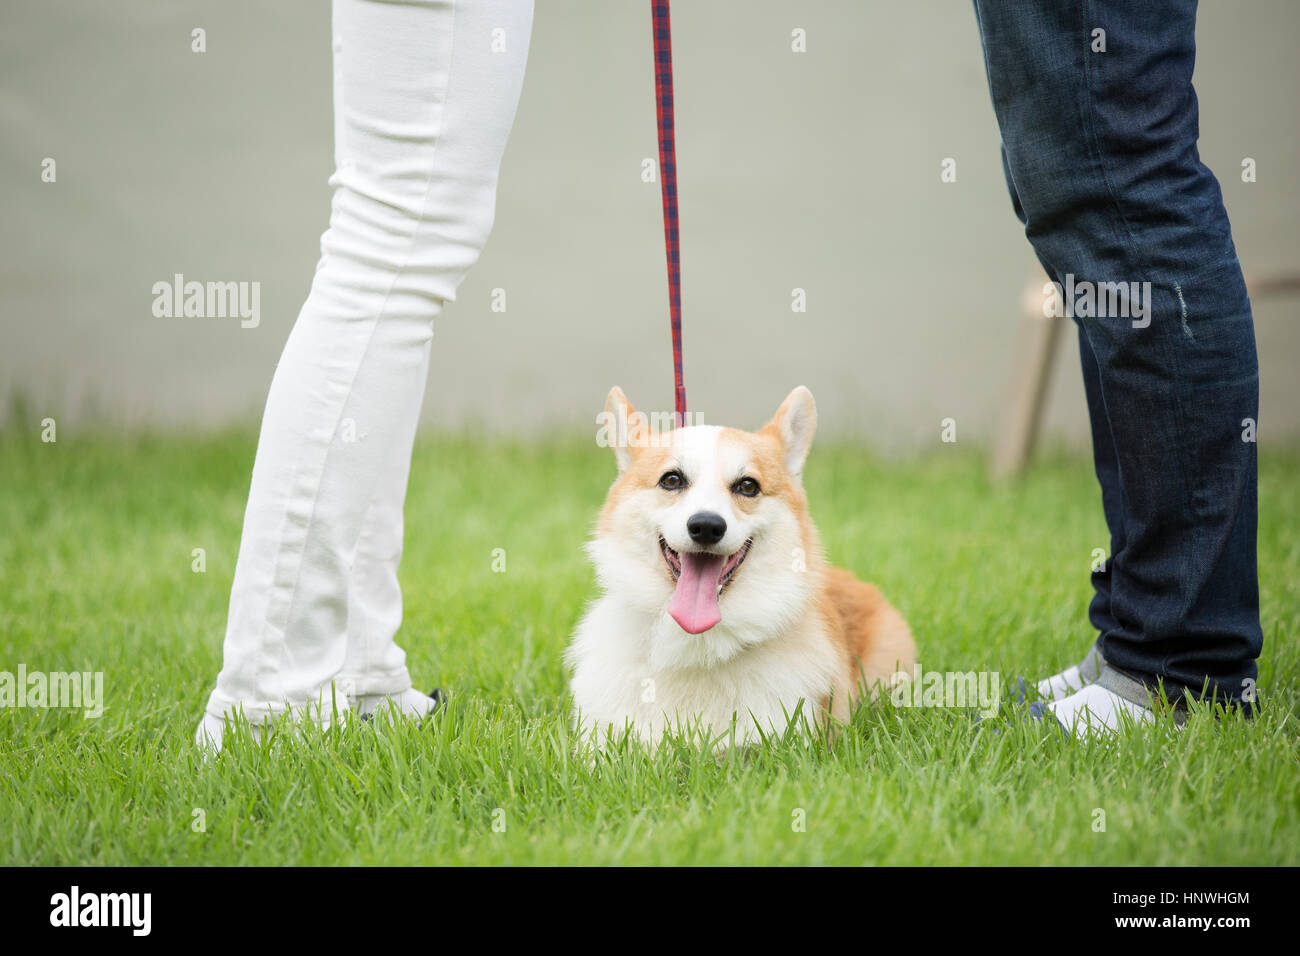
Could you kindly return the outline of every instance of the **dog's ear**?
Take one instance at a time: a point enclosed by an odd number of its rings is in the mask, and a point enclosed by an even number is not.
[[[603,443],[613,448],[620,476],[626,472],[630,466],[635,451],[649,442],[649,425],[644,415],[636,411],[622,390],[615,385],[608,394],[604,411],[597,421],[602,425],[599,435]]]
[[[796,480],[800,479],[815,434],[817,419],[816,408],[812,393],[805,386],[798,386],[789,394],[775,414],[768,427],[774,430],[781,442],[787,471]]]

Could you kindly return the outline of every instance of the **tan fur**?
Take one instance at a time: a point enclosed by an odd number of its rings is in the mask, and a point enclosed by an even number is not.
[[[829,635],[839,648],[845,664],[844,684],[834,690],[834,701],[823,701],[821,705],[839,720],[847,720],[850,711],[865,691],[875,696],[896,672],[914,673],[916,650],[910,629],[900,613],[888,602],[874,585],[861,581],[848,571],[828,566],[825,570],[825,584],[819,597],[818,610],[827,625]]]

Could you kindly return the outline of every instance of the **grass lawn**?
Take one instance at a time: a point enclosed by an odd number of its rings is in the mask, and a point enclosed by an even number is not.
[[[1261,464],[1260,562],[1265,644],[1260,679],[1265,713],[1255,724],[1198,717],[1176,736],[1144,731],[1111,742],[1063,742],[1002,716],[978,726],[968,710],[867,707],[831,746],[776,743],[720,762],[682,743],[648,757],[630,748],[594,764],[573,754],[562,651],[594,584],[580,547],[613,475],[612,455],[586,440],[536,447],[425,436],[417,448],[407,509],[404,646],[418,687],[448,686],[453,703],[432,726],[355,726],[236,749],[205,765],[190,739],[215,677],[254,444],[249,432],[202,438],[61,436],[55,445],[10,432],[0,445],[0,671],[103,671],[106,708],[100,720],[57,709],[0,709],[0,864],[1152,864],[1300,864],[1300,765],[1297,761],[1300,609],[1300,455],[1265,451]],[[1085,459],[1049,456],[1017,488],[990,488],[979,457],[955,447],[918,462],[889,465],[854,447],[815,446],[805,481],[830,559],[877,583],[911,621],[925,669],[999,671],[1005,684],[1077,661],[1093,639],[1085,615],[1092,550],[1107,545],[1098,489]],[[194,548],[206,549],[206,573],[191,570]],[[491,570],[496,547],[506,549],[506,572]]]

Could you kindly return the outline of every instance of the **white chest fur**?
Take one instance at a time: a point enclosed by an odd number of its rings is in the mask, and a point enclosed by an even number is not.
[[[765,734],[785,732],[791,717],[800,712],[810,726],[816,710],[834,686],[842,663],[818,619],[806,616],[780,633],[737,633],[724,622],[702,635],[685,634],[667,615],[647,616],[608,594],[593,603],[579,625],[566,657],[574,673],[571,685],[577,718],[584,733],[599,730],[602,742],[611,726],[616,736],[629,726],[652,748],[669,728],[705,727],[725,745],[734,715],[736,741],[757,741],[757,728]]]

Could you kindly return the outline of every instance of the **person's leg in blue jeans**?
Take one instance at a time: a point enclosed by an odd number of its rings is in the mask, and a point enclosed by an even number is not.
[[[1171,702],[1194,698],[1254,706],[1257,658],[1262,648],[1256,561],[1256,446],[1244,422],[1258,418],[1258,366],[1250,306],[1217,180],[1198,158],[1198,104],[1192,87],[1196,0],[974,0],[1014,204],[1034,250],[1053,280],[1085,290],[1132,289],[1139,295],[1075,305],[1096,462],[1113,547],[1107,569],[1093,576],[1096,592],[1090,612],[1104,664],[1094,682],[1050,705],[1058,717],[1080,731],[1118,724],[1121,714],[1149,719],[1149,693],[1161,684]]]

